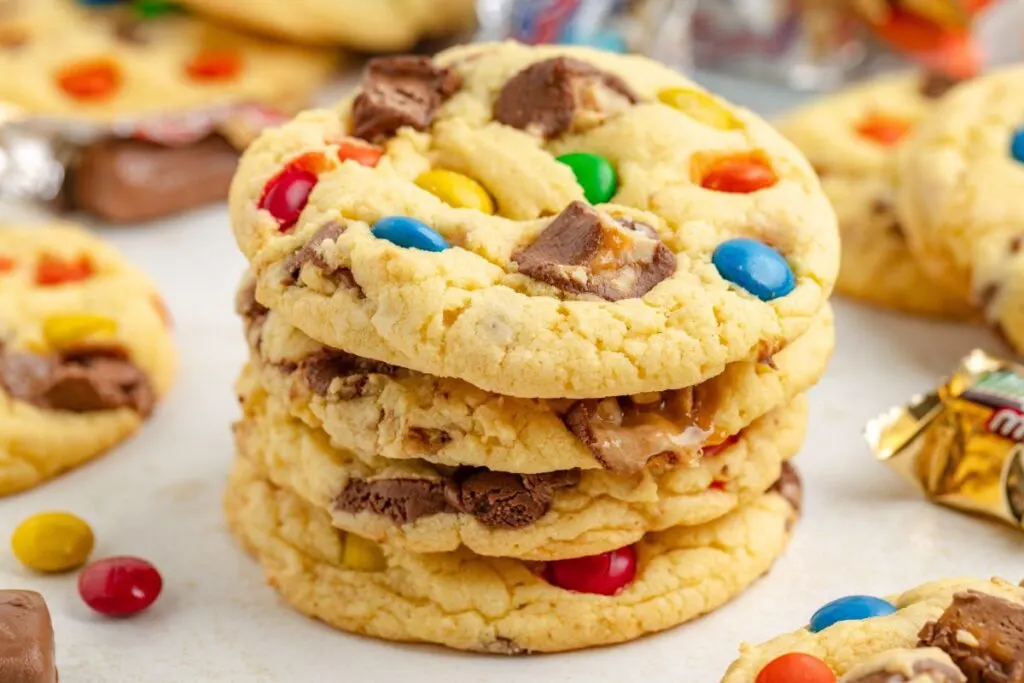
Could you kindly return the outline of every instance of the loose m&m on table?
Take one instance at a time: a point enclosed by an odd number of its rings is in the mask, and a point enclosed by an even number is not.
[[[95,562],[86,567],[79,576],[78,587],[81,598],[90,608],[104,615],[115,617],[127,617],[143,611],[152,605],[160,595],[163,585],[161,575],[152,564],[140,558],[128,556],[106,558]]]

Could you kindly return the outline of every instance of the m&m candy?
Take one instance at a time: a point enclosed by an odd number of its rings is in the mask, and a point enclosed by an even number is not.
[[[778,251],[759,241],[748,238],[735,238],[722,243],[715,249],[712,258],[712,263],[724,279],[740,287],[763,301],[768,301],[785,296],[795,289],[795,276],[785,259]]]
[[[618,176],[616,170],[608,160],[598,155],[586,153],[570,153],[556,157],[557,161],[569,166],[583,190],[585,198],[592,204],[607,203],[615,194],[618,188]]]
[[[593,556],[549,562],[546,569],[546,579],[554,585],[574,592],[613,596],[619,593],[634,580],[637,568],[636,551],[632,546]]]
[[[713,191],[740,194],[748,194],[772,187],[778,182],[778,178],[773,169],[764,161],[756,157],[744,157],[726,158],[718,160],[707,169],[700,183],[703,188]]]
[[[372,229],[372,234],[376,237],[387,241],[400,247],[433,252],[440,252],[451,248],[442,236],[424,223],[414,218],[403,216],[391,216],[379,220]]]
[[[897,611],[897,607],[882,599],[870,596],[857,595],[844,597],[831,602],[822,607],[812,616],[808,627],[811,632],[817,633],[837,623],[845,621],[856,621],[888,615]]]
[[[694,119],[711,127],[721,130],[730,130],[742,127],[742,123],[727,109],[708,93],[691,88],[679,87],[671,87],[659,91],[657,95],[659,101],[684,113]]]
[[[773,660],[762,669],[755,680],[755,683],[835,683],[837,677],[828,665],[820,659],[812,655],[801,653],[788,653]]]
[[[1012,136],[1010,149],[1012,157],[1019,162],[1024,163],[1024,126],[1015,130]]]
[[[11,540],[11,544],[14,555],[23,565],[37,572],[52,573],[69,571],[77,568],[85,563],[93,549],[94,543],[94,534],[89,525],[82,519],[72,514],[64,512],[48,512],[31,516],[22,522],[15,530]]]
[[[464,175],[452,171],[441,169],[434,169],[421,174],[416,180],[416,184],[423,189],[433,194],[450,206],[457,208],[468,208],[487,214],[493,214],[495,210],[493,200],[484,188],[476,181]]]
[[[879,114],[874,114],[861,122],[856,129],[859,135],[872,140],[884,146],[891,146],[896,144],[906,135],[910,128],[910,124],[904,120]]]
[[[89,607],[102,614],[115,617],[125,617],[141,612],[153,604],[162,591],[162,577],[152,564],[140,558],[127,556],[105,558],[89,565],[79,575],[78,587],[80,596]]]

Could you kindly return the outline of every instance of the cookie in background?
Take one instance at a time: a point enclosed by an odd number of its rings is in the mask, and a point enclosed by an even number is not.
[[[135,222],[170,214],[224,199],[241,149],[261,128],[304,106],[331,75],[338,60],[332,52],[285,45],[207,23],[167,3],[141,2],[78,3],[66,0],[0,3],[0,103],[6,105],[0,128],[0,196],[52,201],[58,208],[87,211],[112,222]]]
[[[911,129],[932,111],[936,104],[957,81],[934,74],[904,73],[879,77],[814,101],[777,121],[778,129],[801,149],[815,167],[839,219],[842,243],[841,269],[836,288],[840,294],[877,306],[919,315],[967,321],[978,316],[967,300],[933,281],[912,255],[895,208],[898,179],[896,171],[897,150]]]
[[[360,52],[377,53],[408,51],[424,40],[450,37],[472,30],[476,22],[476,0],[260,0],[256,2],[240,2],[236,0],[182,0],[183,4],[201,14],[247,30],[301,44],[339,46]]]

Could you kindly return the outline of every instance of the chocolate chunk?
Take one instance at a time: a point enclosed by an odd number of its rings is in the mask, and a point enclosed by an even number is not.
[[[1015,254],[1019,253],[1021,249],[1024,244],[1024,236],[1018,235],[1012,238],[1008,246],[1008,250],[1010,254]]]
[[[445,495],[445,483],[441,481],[432,481],[424,479],[383,479],[374,481],[352,480],[335,500],[334,505],[338,510],[354,514],[368,512],[389,517],[395,524],[402,525],[414,522],[421,518],[451,511]]]
[[[1024,523],[1024,455],[1017,449],[1012,456],[1012,461],[1007,469],[1006,484],[1006,497],[1013,516],[1017,523]]]
[[[922,96],[929,99],[937,99],[942,97],[946,94],[954,87],[965,80],[957,78],[945,73],[932,71],[924,74],[921,79],[919,89]]]
[[[519,529],[532,524],[547,512],[555,492],[559,489],[575,486],[579,481],[579,472],[574,470],[532,475],[524,475],[489,471],[482,468],[460,468],[451,477],[437,481],[404,478],[352,481],[334,501],[336,509],[354,514],[367,511],[386,516],[398,525],[413,523],[420,518],[445,513],[461,513],[473,515],[482,524],[492,528]]]
[[[916,683],[966,683],[966,678],[943,651],[933,648],[918,648],[893,650],[876,656],[850,670],[840,679],[839,683],[905,683],[912,680]]]
[[[498,122],[548,138],[553,138],[571,130],[589,127],[601,122],[606,116],[637,102],[639,98],[622,79],[576,59],[560,57],[536,63],[522,70],[506,83],[494,104],[493,115]]]
[[[210,136],[190,145],[179,147],[167,147],[141,140],[111,139],[92,144],[83,150],[66,182],[71,183],[67,189],[73,207],[93,213],[111,222],[138,222],[187,210],[226,198],[238,162],[238,152],[221,136]]]
[[[520,529],[529,526],[546,514],[556,490],[575,486],[579,481],[579,472],[574,470],[532,475],[524,475],[477,469],[456,477],[446,488],[446,499],[454,509],[473,515],[480,523],[491,528]]]
[[[571,204],[556,217],[531,245],[513,254],[512,260],[518,264],[519,272],[572,294],[592,294],[609,301],[642,297],[659,283],[672,275],[676,268],[676,256],[658,239],[655,230],[643,223],[606,217],[587,204],[577,201]]]
[[[360,395],[369,375],[374,374],[394,375],[399,371],[397,367],[381,362],[364,358],[339,351],[330,351],[302,360],[298,365],[298,369],[310,390],[321,397],[331,395],[344,400],[354,398]]]
[[[117,17],[114,22],[114,34],[117,39],[129,45],[138,46],[149,45],[150,39],[146,29],[146,23],[134,15],[134,7],[133,11]]]
[[[319,252],[321,244],[326,241],[336,241],[345,231],[345,226],[331,220],[318,230],[312,236],[301,248],[286,259],[283,266],[286,276],[285,283],[292,284],[298,281],[302,267],[308,263],[323,271],[328,270],[328,265]]]
[[[795,511],[799,513],[802,509],[802,499],[803,495],[802,486],[802,481],[796,469],[789,462],[784,462],[779,477],[769,490],[773,492],[777,493],[785,499]]]
[[[36,592],[24,590],[0,590],[0,680],[4,683],[57,683],[58,677],[55,662],[54,635],[50,613],[42,596]]]
[[[371,141],[392,136],[402,127],[407,126],[423,131],[432,124],[437,108],[461,87],[461,76],[450,69],[439,67],[428,57],[407,56],[378,57],[370,61],[365,74],[362,93],[355,100],[352,111],[354,136]]]
[[[246,339],[251,349],[258,351],[261,343],[262,331],[269,313],[269,310],[257,301],[255,295],[257,283],[255,278],[250,276],[240,288],[236,294],[235,303],[235,310],[242,317],[244,326]]]
[[[919,646],[933,646],[945,651],[965,675],[968,683],[1024,683],[1024,606],[1001,598],[976,591],[965,591],[954,596],[952,603],[937,621],[927,623],[919,634]]]
[[[0,384],[14,399],[24,401],[47,409],[74,412],[92,412],[129,407],[144,417],[151,413],[155,403],[155,395],[149,380],[126,356],[122,350],[113,348],[86,348],[66,352],[59,356],[7,352],[0,355]]]

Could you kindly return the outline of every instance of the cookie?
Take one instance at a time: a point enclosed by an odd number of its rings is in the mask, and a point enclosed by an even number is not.
[[[766,573],[785,547],[797,512],[781,493],[769,492],[733,513],[704,526],[679,528],[648,535],[636,544],[596,559],[543,563],[480,557],[466,551],[426,555],[410,554],[378,546],[332,527],[327,513],[310,506],[293,493],[270,484],[248,459],[234,461],[225,496],[225,508],[231,531],[261,563],[269,581],[292,607],[342,630],[389,640],[437,643],[456,649],[509,654],[571,650],[626,641],[689,621],[724,604]],[[783,489],[791,496],[799,496],[798,485]]]
[[[0,99],[31,114],[85,120],[112,120],[187,110],[224,102],[254,101],[289,109],[300,108],[333,71],[335,57],[331,53],[284,45],[218,27],[170,9],[148,18],[126,3],[106,3],[105,7],[69,0],[1,0],[0,15]]]
[[[1024,234],[1021,230],[1018,196],[1024,191],[1024,74],[1024,67],[1008,67],[977,78],[955,89],[937,106],[932,115],[917,127],[899,155],[900,174],[909,180],[901,185],[897,207],[920,264],[953,293],[981,307],[987,320],[1019,351],[1024,348],[1024,313],[1019,303],[1024,295]]]
[[[373,60],[359,91],[332,110],[311,111],[263,135],[245,153],[230,197],[234,234],[258,277],[257,299],[319,342],[357,355],[440,377],[458,378],[493,393],[530,398],[591,398],[659,391],[695,385],[722,372],[729,363],[768,356],[806,332],[831,291],[838,268],[838,235],[834,214],[811,167],[795,148],[759,118],[698,89],[684,77],[647,59],[559,46],[531,47],[507,43],[457,47],[434,58],[398,57]]]
[[[966,300],[934,282],[912,256],[895,209],[897,148],[911,128],[927,115],[954,82],[933,75],[903,74],[879,77],[808,105],[778,121],[778,129],[797,145],[819,172],[823,187],[838,215],[842,247],[841,265],[835,291],[876,306],[926,316],[955,319],[971,319],[977,315]]]
[[[292,414],[314,428],[326,430],[335,444],[370,462],[379,456],[395,460],[424,458],[438,465],[475,466],[524,474],[573,469],[599,469],[634,474],[668,450],[678,464],[699,460],[701,451],[727,442],[753,421],[812,387],[822,375],[835,343],[831,308],[821,309],[811,328],[770,360],[730,364],[723,373],[696,387],[642,396],[623,396],[594,401],[520,399],[488,393],[459,380],[434,377],[322,347],[288,323],[280,314],[257,305],[244,287],[238,303],[246,322],[255,373],[269,392],[288,401]]]
[[[156,290],[146,277],[129,265],[119,253],[79,228],[59,223],[50,227],[0,227],[0,496],[28,489],[106,452],[139,429],[171,385],[176,366],[168,315]]]
[[[886,600],[865,596],[851,596],[834,601],[817,612],[805,628],[757,646],[744,645],[739,659],[729,668],[722,683],[782,683],[788,680],[834,682],[838,675],[840,683],[904,683],[987,683],[1024,680],[1024,589],[1001,580],[952,579],[932,582]]]
[[[235,0],[182,0],[183,4],[200,13],[249,30],[303,44],[336,45],[367,52],[391,52],[411,49],[424,39],[451,36],[472,28],[475,22],[475,3],[471,0],[372,0],[265,0],[240,4]]]
[[[448,552],[463,546],[480,555],[536,560],[550,560],[599,554],[636,542],[648,532],[705,523],[725,515],[764,493],[781,475],[784,462],[797,453],[803,441],[807,419],[807,401],[802,395],[789,406],[777,409],[745,429],[733,443],[711,452],[690,467],[653,467],[631,475],[575,469],[524,475],[479,467],[437,467],[426,459],[393,461],[379,456],[367,462],[334,445],[323,431],[310,428],[290,416],[286,404],[250,380],[242,380],[243,420],[234,426],[238,454],[256,462],[270,480],[293,491],[318,508],[330,512],[336,527],[415,553]]]

